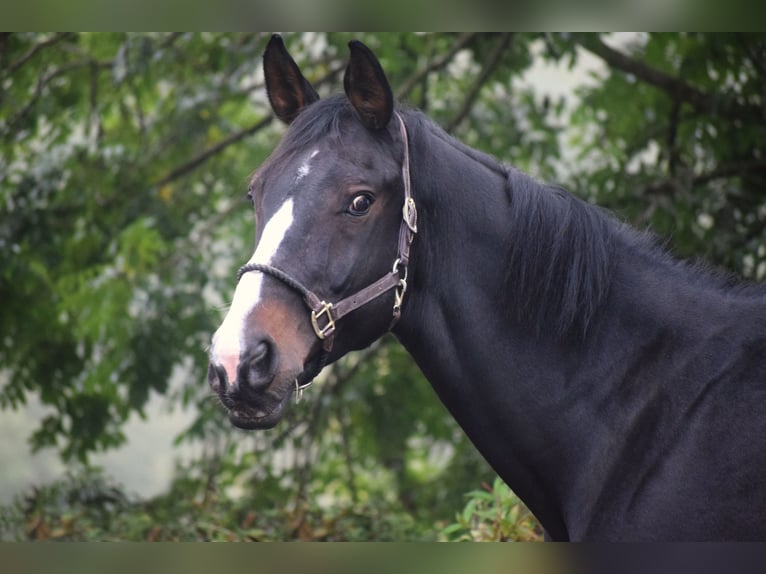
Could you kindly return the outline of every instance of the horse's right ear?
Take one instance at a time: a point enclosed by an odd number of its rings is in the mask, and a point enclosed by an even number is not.
[[[281,36],[274,34],[270,40],[263,55],[264,74],[267,94],[273,110],[276,116],[285,123],[290,124],[304,108],[319,99],[318,94],[302,74],[296,63],[287,51]]]

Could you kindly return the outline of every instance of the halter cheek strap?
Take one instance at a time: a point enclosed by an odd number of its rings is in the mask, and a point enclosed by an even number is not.
[[[404,188],[404,198],[398,243],[398,254],[391,271],[361,290],[337,302],[326,302],[298,281],[286,273],[272,266],[258,263],[250,263],[240,268],[237,277],[238,282],[244,274],[253,271],[262,272],[280,281],[300,294],[310,311],[310,320],[316,336],[322,341],[322,352],[315,368],[303,372],[295,381],[297,401],[300,397],[303,390],[312,384],[313,380],[326,365],[329,354],[332,349],[336,330],[336,322],[353,311],[367,304],[392,289],[395,289],[390,330],[400,318],[402,305],[407,289],[408,266],[410,257],[410,248],[417,232],[417,210],[411,191],[408,138],[405,124],[399,113],[394,112],[400,126],[400,131],[404,149],[402,164],[402,176]]]

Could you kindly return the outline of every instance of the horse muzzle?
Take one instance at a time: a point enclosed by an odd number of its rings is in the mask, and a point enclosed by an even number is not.
[[[241,428],[252,429],[271,428],[280,420],[289,392],[283,385],[278,384],[275,375],[279,365],[279,353],[276,345],[270,337],[265,336],[256,339],[254,343],[246,347],[240,358],[223,355],[212,355],[208,371],[208,383],[226,409],[231,422]]]
[[[208,383],[227,411],[231,422],[237,427],[250,429],[273,427],[280,419],[287,401],[298,386],[295,382],[313,368],[317,360],[319,346],[300,305],[269,298],[268,302],[263,302],[238,315],[234,306],[212,339],[208,375]]]

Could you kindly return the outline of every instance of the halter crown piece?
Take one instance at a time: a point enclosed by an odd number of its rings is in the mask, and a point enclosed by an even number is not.
[[[417,231],[417,210],[411,191],[408,138],[405,124],[399,113],[393,112],[399,122],[404,151],[402,163],[402,176],[404,188],[404,199],[398,244],[398,255],[393,264],[392,270],[373,283],[350,296],[334,303],[326,302],[291,276],[273,266],[255,263],[249,263],[240,268],[237,275],[238,282],[245,273],[259,271],[277,279],[300,294],[310,311],[310,320],[316,335],[322,342],[322,351],[315,368],[302,373],[295,379],[296,403],[301,397],[304,389],[311,385],[314,379],[325,366],[334,341],[336,322],[346,315],[372,301],[390,290],[395,289],[391,323],[388,330],[392,329],[400,317],[402,304],[407,290],[408,267],[410,256],[410,248]]]

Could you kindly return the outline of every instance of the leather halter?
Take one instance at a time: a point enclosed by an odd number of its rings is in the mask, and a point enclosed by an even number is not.
[[[295,382],[297,401],[300,397],[303,390],[312,384],[314,378],[326,364],[333,345],[336,328],[336,322],[345,316],[395,288],[395,293],[390,330],[400,318],[403,301],[407,288],[407,279],[411,245],[417,232],[417,212],[415,202],[411,194],[408,139],[406,127],[399,113],[394,113],[399,122],[404,151],[402,166],[402,176],[404,187],[404,199],[398,244],[398,255],[392,266],[392,270],[373,283],[353,294],[337,302],[327,302],[286,273],[270,265],[255,263],[249,263],[240,268],[237,275],[238,282],[245,273],[259,271],[277,279],[300,294],[310,311],[310,320],[316,335],[322,342],[322,352],[315,368],[301,373]]]

